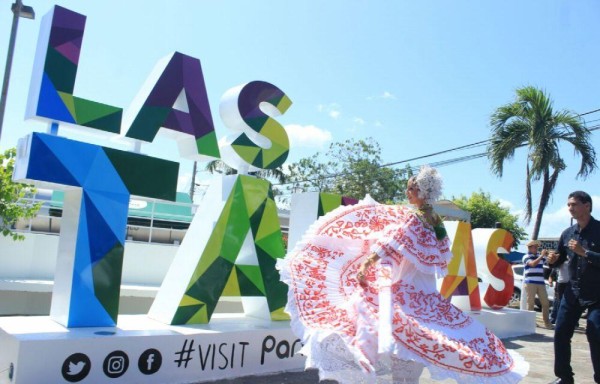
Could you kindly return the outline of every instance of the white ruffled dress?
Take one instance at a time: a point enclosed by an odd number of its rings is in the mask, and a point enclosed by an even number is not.
[[[439,380],[451,378],[462,384],[483,382],[498,384],[516,383],[526,376],[529,366],[520,355],[507,350],[499,339],[481,324],[454,306],[436,290],[436,276],[445,276],[451,255],[449,238],[438,240],[433,229],[424,224],[414,210],[405,206],[382,205],[369,198],[356,205],[340,207],[315,222],[293,251],[278,263],[282,280],[289,285],[287,311],[291,316],[292,331],[304,342],[301,352],[307,357],[306,367],[319,368],[320,379],[331,379],[343,383],[417,383],[423,367],[427,367],[432,378]],[[366,288],[360,287],[356,278],[360,265],[372,252],[376,252],[381,260],[368,270]]]

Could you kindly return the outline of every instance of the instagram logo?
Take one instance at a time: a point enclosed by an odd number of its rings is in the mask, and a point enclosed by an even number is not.
[[[109,359],[107,371],[110,373],[113,374],[121,374],[124,370],[124,358],[121,356],[114,356]]]
[[[105,375],[111,378],[116,378],[121,376],[127,371],[129,364],[129,359],[126,353],[122,351],[113,351],[104,359],[103,368]]]

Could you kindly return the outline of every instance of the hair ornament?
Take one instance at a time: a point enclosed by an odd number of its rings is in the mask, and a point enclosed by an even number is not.
[[[442,178],[438,171],[428,165],[425,165],[420,168],[419,174],[415,178],[415,182],[418,188],[418,197],[424,200],[429,205],[441,197],[443,183]]]

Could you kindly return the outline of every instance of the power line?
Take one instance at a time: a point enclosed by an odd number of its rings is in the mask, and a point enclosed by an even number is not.
[[[425,155],[389,163],[379,165],[377,168],[392,167],[400,164],[423,159],[435,156],[460,150],[476,148],[486,145],[491,139],[484,140],[440,151]],[[429,164],[435,167],[440,167],[457,163],[468,161],[487,156],[487,152],[450,159]],[[297,181],[274,184],[272,186],[278,186],[318,181],[319,180],[334,178],[352,174],[352,172],[342,172],[336,174],[326,175],[318,178],[301,180]],[[600,112],[600,108],[595,110],[576,115],[580,117],[594,113]],[[588,131],[594,131],[600,129],[600,125],[595,125],[588,128]],[[413,171],[418,170],[421,166],[414,166],[409,169]],[[596,119],[589,122],[599,121],[600,119]],[[520,146],[525,146],[528,144],[523,144]]]

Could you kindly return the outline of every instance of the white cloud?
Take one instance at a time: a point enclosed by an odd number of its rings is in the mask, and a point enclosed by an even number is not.
[[[395,100],[397,99],[395,95],[388,91],[384,91],[384,92],[380,94],[375,96],[371,96],[367,97],[367,100],[382,100],[380,99],[387,100]]]
[[[396,97],[394,95],[387,91],[384,91],[382,95],[380,97],[383,99],[396,99]]]
[[[377,127],[381,127],[384,125],[378,120],[377,119],[374,123],[374,126]]]
[[[355,117],[353,120],[353,122],[360,125],[364,125],[365,124],[365,120],[359,117]]]
[[[341,115],[341,108],[339,104],[335,103],[329,103],[331,104],[323,105],[325,104],[320,104],[316,107],[319,112],[325,113],[329,116],[334,119],[338,119]]]
[[[543,238],[552,237],[550,238],[559,237],[562,231],[571,225],[571,216],[565,204],[564,206],[553,212],[544,212],[540,230],[538,237]],[[536,212],[533,212],[532,222],[528,227],[528,233],[532,233]]]
[[[496,199],[499,201],[501,207],[508,209],[511,213],[512,214],[516,214],[516,213],[512,211],[515,211],[515,205],[511,202],[507,200],[501,198]]]
[[[326,143],[330,142],[333,138],[331,132],[312,125],[289,124],[284,127],[288,134],[290,141],[290,145],[293,147],[297,146],[317,148],[323,148]]]
[[[330,110],[328,114],[331,118],[336,119],[341,115],[341,112],[337,110]]]
[[[565,202],[565,204],[558,209],[551,212],[546,210],[543,216],[541,226],[538,237],[541,238],[558,238],[565,229],[571,225],[571,217]],[[592,196],[593,206],[593,210],[592,215],[596,218],[600,218],[600,196]],[[528,236],[532,233],[533,229],[536,211],[534,211],[531,223],[525,227],[521,221],[520,225],[524,226]],[[519,217],[522,219],[525,211],[521,210],[516,212],[510,211],[513,214],[519,213]]]

